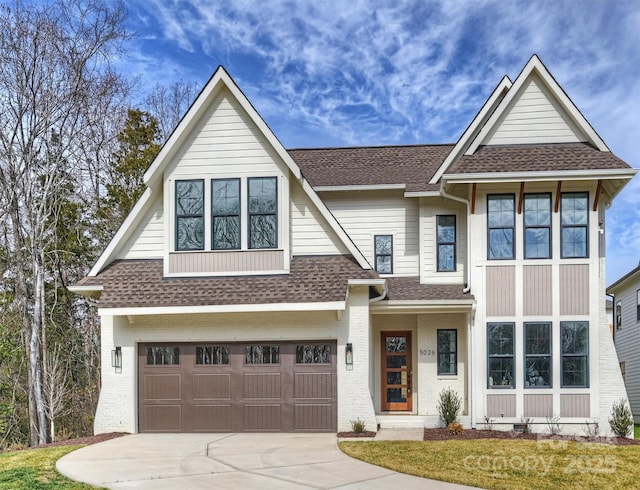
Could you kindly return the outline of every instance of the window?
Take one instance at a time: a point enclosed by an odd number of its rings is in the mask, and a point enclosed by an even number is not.
[[[547,193],[540,194],[524,194],[524,259],[551,258],[551,194]]]
[[[225,365],[229,364],[229,346],[196,346],[196,365]]]
[[[499,195],[488,195],[487,213],[488,229],[488,259],[513,259],[515,254],[514,239],[515,217],[515,202],[513,194],[501,194]]]
[[[279,364],[279,346],[275,345],[247,345],[245,348],[245,364]]]
[[[457,329],[437,329],[437,358],[438,360],[437,375],[457,375]]]
[[[525,337],[525,359],[524,386],[529,388],[534,387],[539,387],[550,388],[552,379],[551,346],[551,323],[524,323]]]
[[[438,244],[437,253],[437,269],[439,272],[452,271],[456,271],[456,255],[455,251],[456,239],[456,219],[455,215],[441,215],[437,217],[437,240]]]
[[[327,344],[318,345],[308,344],[296,346],[296,363],[301,364],[331,364],[331,346]]]
[[[621,329],[622,327],[622,304],[621,300],[617,300],[616,303],[615,313],[616,317],[615,320],[617,329]]]
[[[204,250],[204,180],[182,180],[176,182],[176,250]]]
[[[248,210],[249,232],[249,249],[273,248],[277,248],[277,179],[273,177],[248,178]]]
[[[619,363],[621,375],[622,375],[622,378],[625,385],[626,387],[626,366],[625,361],[623,361]]]
[[[563,258],[579,258],[588,257],[588,193],[584,192],[576,192],[574,193],[562,193],[561,198],[561,249]]]
[[[489,388],[514,388],[514,323],[489,323],[487,336],[488,342],[488,384]]]
[[[179,347],[167,346],[157,346],[153,347],[147,347],[147,365],[179,365]]]
[[[640,289],[638,290],[637,291],[637,298],[636,315],[637,321],[640,321]]]
[[[393,273],[392,260],[393,247],[392,242],[392,235],[377,235],[374,237],[375,259],[375,268],[378,273],[389,274]]]
[[[238,249],[241,247],[241,222],[240,215],[241,211],[240,196],[240,179],[221,179],[219,180],[212,180],[211,195],[212,219],[212,250]]]
[[[589,322],[561,322],[562,362],[562,387],[588,387],[588,336]]]

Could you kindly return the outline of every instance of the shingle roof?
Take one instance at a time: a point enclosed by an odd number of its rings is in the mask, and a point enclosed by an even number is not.
[[[178,306],[202,306],[206,305],[329,302],[345,300],[348,279],[378,278],[375,272],[362,269],[350,256],[295,256],[291,260],[290,274],[285,275],[169,278],[163,278],[163,260],[116,260],[95,277],[85,277],[77,286],[103,285],[104,289],[100,297],[99,306],[103,308]]]
[[[472,155],[464,155],[447,170],[446,174],[508,172],[545,171],[623,169],[632,167],[610,152],[602,152],[587,143],[565,143],[561,144],[547,144],[500,146],[482,146]]]
[[[419,277],[394,277],[386,279],[387,285],[387,300],[413,300],[417,301],[422,300],[473,300],[474,296],[468,293],[463,293],[463,285],[434,284],[421,284]]]
[[[406,191],[439,190],[439,185],[428,185],[429,181],[438,169],[454,145],[438,145],[391,146],[373,147],[294,149],[287,151],[301,169],[303,174],[313,187],[324,186],[372,185],[406,184]]]

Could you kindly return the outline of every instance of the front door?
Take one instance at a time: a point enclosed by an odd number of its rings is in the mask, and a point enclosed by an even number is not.
[[[411,331],[381,332],[382,397],[382,411],[412,411],[412,390],[411,351]]]

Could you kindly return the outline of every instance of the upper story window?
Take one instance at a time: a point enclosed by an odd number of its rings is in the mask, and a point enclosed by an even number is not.
[[[273,177],[248,178],[248,201],[249,249],[273,248],[277,248],[277,212],[278,208],[277,201],[277,179]]]
[[[393,273],[392,259],[393,251],[393,239],[392,235],[377,235],[374,237],[375,259],[375,268],[378,273],[389,274]]]
[[[584,192],[572,192],[570,193],[562,193],[561,198],[561,254],[563,258],[588,258],[588,193]]]
[[[622,304],[621,300],[617,300],[616,302],[615,311],[615,320],[616,328],[618,329],[622,328]]]
[[[204,250],[204,180],[180,180],[176,182],[176,250]]]
[[[487,195],[488,249],[488,259],[513,259],[515,255],[514,233],[515,223],[515,199],[513,194]]]
[[[438,243],[437,252],[437,271],[442,272],[456,271],[456,219],[455,215],[437,215],[437,239]]]
[[[637,321],[640,321],[640,289],[638,290],[637,291],[637,300],[636,313]]]
[[[212,180],[211,195],[212,219],[212,249],[216,250],[235,249],[241,248],[241,213],[240,190],[240,179],[219,179],[217,180]]]
[[[524,194],[524,259],[551,258],[551,194],[547,193]]]

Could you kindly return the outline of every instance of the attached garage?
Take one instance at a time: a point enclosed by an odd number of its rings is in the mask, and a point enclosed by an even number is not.
[[[139,432],[249,432],[253,431],[304,432],[337,432],[337,408],[336,343],[331,341],[303,342],[209,343],[146,343],[138,345],[139,369]]]

